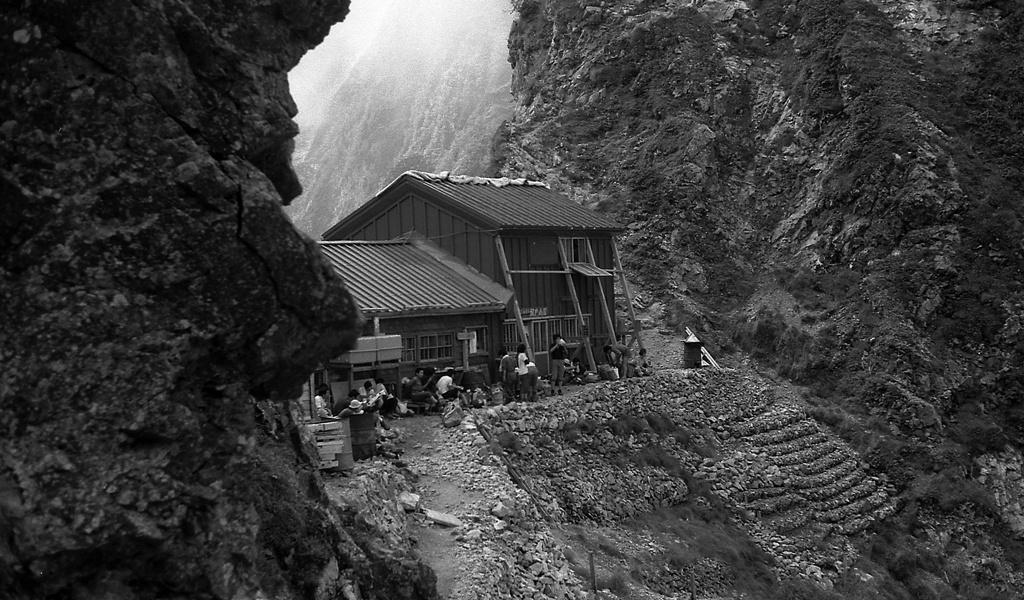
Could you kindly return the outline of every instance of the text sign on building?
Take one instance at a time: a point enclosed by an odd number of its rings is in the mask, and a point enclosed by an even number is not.
[[[523,309],[523,316],[528,317],[542,317],[548,315],[548,307],[533,307]]]

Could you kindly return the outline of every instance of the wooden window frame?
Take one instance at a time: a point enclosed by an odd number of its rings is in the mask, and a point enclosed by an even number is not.
[[[455,336],[451,333],[431,333],[429,334],[419,334],[417,342],[417,354],[419,362],[430,361],[436,361],[454,358],[454,346]]]

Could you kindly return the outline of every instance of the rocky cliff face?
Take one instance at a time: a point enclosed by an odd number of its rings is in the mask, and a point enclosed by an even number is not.
[[[975,372],[959,359],[981,352],[1004,366],[1014,345],[1020,298],[1019,208],[1013,200],[1020,149],[1016,120],[1021,110],[1002,74],[1018,68],[1003,56],[1018,49],[1020,14],[991,3],[835,2],[831,3],[729,2],[544,2],[522,1],[510,43],[518,114],[495,140],[504,171],[544,179],[591,205],[614,211],[631,230],[624,243],[637,278],[656,295],[725,308],[715,311],[689,306],[709,319],[735,323],[767,306],[780,328],[821,340],[827,328],[838,345],[862,343],[855,353],[842,352],[842,367],[864,360],[895,376],[911,390],[932,396],[956,388]],[[792,374],[811,379],[818,371],[836,369],[814,356],[780,361]],[[788,297],[798,288],[808,297],[793,298],[797,315],[761,300],[780,286]],[[889,368],[902,343],[925,363]],[[859,307],[851,315],[836,315],[838,305]],[[953,364],[951,370],[933,365],[933,359]],[[743,306],[746,310],[726,318],[729,309]]]
[[[745,351],[809,388],[823,418],[854,444],[876,472],[887,473],[906,504],[901,523],[923,528],[921,514],[943,519],[961,509],[960,518],[1017,522],[1010,495],[979,487],[977,476],[988,482],[1006,443],[1018,444],[1024,435],[1021,331],[1022,283],[1021,132],[1020,54],[1024,13],[1016,3],[942,1],[618,1],[521,0],[510,40],[517,113],[495,138],[495,153],[503,174],[543,179],[588,205],[615,213],[629,230],[622,243],[627,267],[640,286],[638,305],[654,299],[670,304],[669,321],[698,327],[716,352]]]
[[[427,597],[433,586],[414,561],[379,549],[343,523],[329,507],[288,404],[318,360],[348,347],[359,319],[350,298],[309,239],[294,231],[280,207],[300,191],[289,161],[295,109],[287,90],[286,73],[347,11],[347,1],[263,1],[243,4],[196,2],[27,2],[0,10],[0,49],[5,61],[0,108],[0,364],[0,585],[5,597],[335,597],[345,588],[362,588],[362,597]]]
[[[323,77],[322,96],[305,103],[298,117],[302,132],[297,141],[295,164],[306,190],[286,211],[300,229],[316,237],[371,197],[397,176],[410,169],[487,175],[491,137],[499,124],[511,115],[510,74],[505,41],[512,18],[508,1],[420,2],[394,1],[382,4],[374,21],[380,25],[369,48],[319,58],[331,68]]]

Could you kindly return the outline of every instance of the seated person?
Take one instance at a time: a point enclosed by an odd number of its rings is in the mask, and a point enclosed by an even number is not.
[[[579,358],[575,358],[571,360],[566,360],[565,381],[568,384],[582,385],[585,383],[582,378],[583,372]]]
[[[340,418],[350,417],[354,415],[360,415],[365,413],[363,403],[357,398],[353,398],[346,407],[339,412],[337,416]],[[354,390],[353,391],[358,395],[358,391]]]
[[[359,390],[359,398],[364,404],[365,409],[371,411],[382,409],[385,399],[388,395],[387,391],[383,384],[378,382],[374,379],[370,377]]]
[[[316,417],[320,419],[328,419],[332,418],[331,407],[329,403],[329,388],[323,385],[318,388],[317,393],[314,397],[314,405],[313,409]]]
[[[464,391],[462,387],[455,385],[452,375],[454,371],[453,367],[448,367],[441,372],[436,385],[438,395],[441,399],[450,400],[458,398],[459,392]]]
[[[359,400],[359,394],[358,390],[354,389],[349,391],[348,396],[343,399],[339,399],[332,408],[334,416],[338,416],[344,409],[348,408],[352,400]]]
[[[425,369],[421,367],[416,369],[414,377],[409,380],[407,401],[408,403],[431,408],[437,404],[437,400],[431,392],[427,391],[424,380],[425,374]]]
[[[488,399],[487,391],[483,388],[476,385],[471,391],[470,402],[471,407],[476,408],[480,408],[486,406]]]
[[[646,348],[641,348],[639,351],[639,355],[636,360],[634,373],[638,376],[646,376],[653,375],[654,371],[653,365],[650,361]]]

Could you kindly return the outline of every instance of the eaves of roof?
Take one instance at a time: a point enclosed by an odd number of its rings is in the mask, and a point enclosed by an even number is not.
[[[320,242],[321,248],[337,274],[343,279],[361,312],[367,316],[396,315],[417,315],[460,313],[495,312],[503,311],[511,297],[511,292],[500,286],[495,287],[493,282],[452,257],[442,260],[411,243],[395,242],[340,241],[336,242]]]

